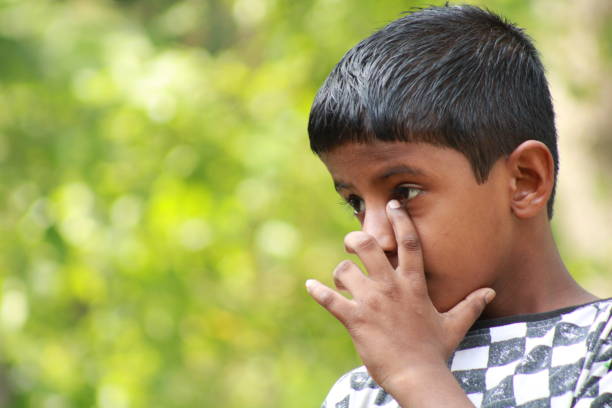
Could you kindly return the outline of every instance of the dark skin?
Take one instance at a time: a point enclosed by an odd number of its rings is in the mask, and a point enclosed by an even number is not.
[[[349,291],[350,299],[314,280],[307,281],[308,293],[346,327],[370,375],[404,407],[468,407],[472,405],[446,366],[446,362],[471,325],[481,316],[489,318],[521,314],[545,312],[598,299],[584,290],[570,276],[561,259],[553,239],[546,208],[554,183],[554,169],[551,154],[544,144],[529,140],[516,148],[512,154],[496,161],[485,182],[479,185],[465,156],[454,150],[423,143],[385,142],[343,145],[320,156],[331,174],[338,192],[354,208],[363,230],[349,233],[344,240],[346,249],[360,258],[366,270],[366,275],[351,261],[342,261],[334,271],[334,281],[337,289]],[[438,392],[433,396],[426,391],[431,383],[436,383]]]

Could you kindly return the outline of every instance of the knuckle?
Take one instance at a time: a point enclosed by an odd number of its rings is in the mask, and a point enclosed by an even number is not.
[[[342,282],[346,277],[352,268],[353,264],[352,261],[344,260],[334,269],[333,274],[333,278],[335,286],[340,288],[344,288],[346,286]]]
[[[322,306],[328,309],[333,306],[334,302],[334,297],[332,293],[327,291],[324,292],[319,294],[319,301]]]
[[[404,236],[399,240],[398,244],[404,249],[410,251],[418,251],[420,248],[420,242],[419,237],[413,234],[409,235]]]
[[[349,321],[351,328],[356,328],[362,325],[368,321],[369,315],[368,313],[361,309],[356,311],[355,312],[351,317],[350,321]]]
[[[348,234],[345,238],[345,246],[352,248],[356,250],[368,250],[374,247],[376,244],[375,238],[366,233],[359,231],[355,231]]]
[[[485,308],[486,308],[487,304],[486,300],[484,298],[477,300],[472,303],[472,310],[475,315],[480,315]]]
[[[474,302],[470,302],[464,309],[464,317],[467,319],[476,320],[482,312],[483,308],[480,301],[476,301]]]
[[[406,292],[410,294],[419,298],[423,298],[428,296],[427,286],[425,280],[421,274],[415,273],[408,273],[404,278],[403,284]]]
[[[333,275],[334,273],[334,278],[339,278],[344,275],[345,275],[349,272],[352,267],[352,262],[348,260],[343,260],[345,261],[340,262],[334,270]]]
[[[380,289],[381,295],[385,298],[390,300],[395,301],[400,297],[400,293],[398,289],[397,285],[394,284],[390,282],[386,283],[381,284]]]
[[[365,307],[364,307],[359,315],[360,317],[364,318],[369,315],[369,313],[378,311],[382,308],[383,300],[382,296],[377,293],[373,293],[365,296],[362,302]]]
[[[464,308],[466,315],[470,315],[476,319],[482,312],[486,306],[486,301],[476,296],[471,295],[466,299]]]
[[[362,236],[356,243],[356,249],[361,250],[368,250],[372,249],[376,246],[376,242],[373,237],[369,236]]]
[[[344,238],[344,242],[345,246],[350,246],[354,240],[356,236],[357,236],[362,232],[358,231],[352,231],[347,234],[346,234]]]

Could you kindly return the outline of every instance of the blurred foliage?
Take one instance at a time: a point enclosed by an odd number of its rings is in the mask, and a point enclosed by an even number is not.
[[[342,235],[357,226],[348,211],[341,209],[324,169],[308,149],[305,127],[310,104],[318,87],[342,54],[359,40],[412,7],[433,3],[412,1],[284,0],[188,0],[173,2],[157,0],[46,0],[0,1],[0,264],[0,407],[317,407],[336,377],[359,362],[343,329],[308,298],[302,284],[308,276],[329,281],[329,272],[342,257]],[[496,0],[485,4],[541,35],[563,23],[555,20],[540,24],[547,12],[528,1]],[[610,36],[609,26],[601,37]]]

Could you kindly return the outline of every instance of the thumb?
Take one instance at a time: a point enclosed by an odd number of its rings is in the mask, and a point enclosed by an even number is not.
[[[490,288],[481,288],[471,293],[462,301],[453,308],[444,314],[450,327],[449,326],[450,332],[456,335],[461,339],[482,313],[487,305],[493,300],[496,294],[494,290]]]

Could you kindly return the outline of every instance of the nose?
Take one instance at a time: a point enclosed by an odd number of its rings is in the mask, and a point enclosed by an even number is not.
[[[374,237],[383,250],[387,253],[395,253],[397,250],[397,246],[393,228],[387,216],[385,204],[379,207],[381,208],[368,208],[365,213],[362,226],[362,231],[365,232]]]

